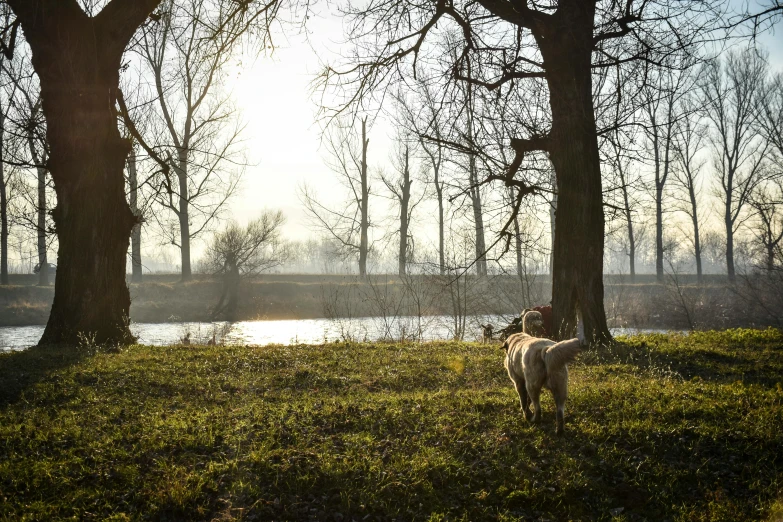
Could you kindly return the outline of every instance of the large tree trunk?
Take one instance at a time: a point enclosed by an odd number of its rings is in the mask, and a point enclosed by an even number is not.
[[[367,159],[367,150],[369,141],[366,136],[366,118],[362,120],[362,151],[361,176],[361,211],[360,234],[359,265],[359,273],[363,276],[367,274],[368,240],[369,219],[368,214],[369,190]]]
[[[548,25],[543,38],[537,38],[546,66],[552,113],[552,125],[549,142],[549,152],[557,177],[558,202],[554,251],[553,298],[554,322],[558,338],[572,337],[576,331],[576,308],[580,309],[586,338],[592,342],[605,342],[611,339],[604,310],[603,266],[604,232],[604,216],[602,204],[602,183],[591,88],[591,60],[595,3],[583,0],[572,0],[558,9],[558,18]]]
[[[39,344],[76,344],[85,337],[96,342],[125,342],[132,339],[128,324],[130,297],[125,278],[126,256],[131,228],[136,223],[125,198],[123,169],[131,144],[122,138],[117,128],[115,107],[122,53],[133,32],[157,4],[156,0],[112,0],[96,18],[87,17],[74,0],[39,0],[35,2],[8,0],[22,24],[27,41],[32,49],[32,62],[40,80],[43,112],[47,122],[47,137],[51,153],[49,164],[58,202],[52,213],[59,242],[58,265],[55,281],[55,293],[50,316]]]
[[[138,187],[136,157],[134,152],[132,151],[128,158],[129,195],[131,212],[136,216],[137,222],[134,226],[131,233],[131,258],[132,272],[131,281],[134,283],[142,283],[141,240],[141,218],[138,207]]]

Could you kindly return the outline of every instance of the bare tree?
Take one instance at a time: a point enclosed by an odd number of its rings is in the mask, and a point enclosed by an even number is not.
[[[9,285],[8,266],[8,239],[9,235],[8,218],[8,191],[7,174],[4,161],[6,142],[6,128],[10,103],[6,100],[0,100],[0,132],[0,284],[5,285]]]
[[[719,193],[723,206],[723,219],[726,238],[726,262],[728,277],[732,282],[735,278],[735,232],[746,216],[744,211],[755,188],[762,181],[763,165],[769,144],[756,131],[762,97],[762,89],[767,73],[767,62],[752,49],[741,51],[730,51],[725,60],[711,60],[703,68],[699,85],[704,104],[703,113],[711,125],[709,139],[714,155],[713,163],[719,179]]]
[[[271,269],[284,263],[287,258],[287,250],[281,239],[281,227],[286,221],[281,211],[272,211],[264,210],[260,217],[243,227],[232,221],[225,228],[215,234],[207,249],[205,264],[208,271],[223,277],[223,291],[219,301],[213,311],[213,317],[223,315],[230,320],[235,319],[238,304],[239,288],[241,277]]]
[[[783,261],[783,250],[781,250],[783,237],[783,178],[779,177],[764,184],[757,185],[749,198],[749,203],[755,214],[756,222],[752,229],[753,233],[763,250],[763,266],[768,272],[777,269],[776,264]]]
[[[696,100],[694,96],[686,96],[680,103],[684,106],[681,110],[682,116],[677,123],[673,136],[674,160],[674,167],[672,171],[674,180],[685,194],[684,198],[677,196],[682,204],[680,208],[690,219],[692,227],[692,235],[690,239],[692,243],[698,281],[701,283],[703,274],[700,226],[699,198],[701,171],[705,163],[699,156],[707,136],[707,128],[700,120],[697,111]]]
[[[335,209],[318,199],[310,188],[305,185],[300,191],[300,199],[315,226],[322,231],[337,244],[337,252],[343,259],[358,256],[359,275],[367,275],[367,262],[370,249],[369,236],[370,223],[369,202],[371,191],[367,158],[369,139],[367,135],[367,117],[361,120],[361,133],[358,137],[349,127],[341,122],[334,122],[327,131],[324,142],[330,158],[329,163],[331,170],[337,174],[340,183],[344,186],[348,193],[346,204]]]
[[[446,148],[443,143],[443,133],[441,127],[444,123],[443,108],[441,103],[436,99],[436,95],[428,81],[421,79],[415,84],[414,96],[410,99],[402,94],[395,96],[398,108],[396,116],[401,126],[414,135],[418,137],[418,148],[423,152],[424,162],[431,171],[432,176],[426,176],[433,188],[438,210],[438,266],[440,275],[444,275],[446,271],[445,248],[444,192],[445,186],[444,173],[446,160],[444,156]]]
[[[770,157],[775,164],[779,172],[783,174],[783,72],[778,72],[765,82],[762,101],[758,121],[758,126],[761,133],[770,145],[771,151]]]
[[[252,20],[235,16],[226,0],[163,0],[158,13],[158,22],[145,25],[132,49],[142,63],[142,75],[149,74],[152,80],[157,124],[149,125],[148,132],[155,135],[142,138],[148,143],[155,146],[157,154],[170,164],[173,177],[164,176],[157,201],[169,213],[153,213],[167,242],[180,248],[182,280],[191,278],[191,241],[210,227],[219,216],[236,188],[245,163],[240,136],[242,129],[229,97],[221,90],[225,77],[225,67],[239,41],[252,26]],[[173,222],[168,219],[169,214],[174,216]]]
[[[384,184],[392,195],[395,205],[399,209],[397,233],[399,239],[397,260],[398,264],[398,273],[401,277],[407,274],[407,267],[413,256],[414,250],[413,237],[410,232],[410,227],[413,211],[423,198],[423,193],[416,199],[412,199],[411,188],[413,184],[411,173],[411,160],[408,142],[404,139],[399,142],[393,162],[397,175],[393,178],[386,176],[381,177]]]
[[[617,201],[616,208],[621,212],[623,221],[625,221],[625,235],[627,240],[629,268],[630,277],[633,282],[636,276],[637,245],[638,238],[635,226],[639,219],[638,214],[640,203],[634,194],[639,190],[640,176],[634,171],[632,143],[635,141],[636,135],[621,132],[618,128],[608,140],[610,153],[607,162],[616,178],[614,184],[614,189],[610,191],[612,199]]]
[[[680,116],[677,111],[682,105],[678,102],[691,86],[692,79],[688,72],[690,64],[686,63],[682,64],[671,63],[671,58],[666,66],[655,68],[645,76],[655,78],[646,83],[643,89],[644,97],[645,130],[653,162],[653,197],[655,205],[655,220],[656,242],[655,258],[657,280],[662,283],[664,277],[664,211],[664,197],[672,165],[674,128]]]

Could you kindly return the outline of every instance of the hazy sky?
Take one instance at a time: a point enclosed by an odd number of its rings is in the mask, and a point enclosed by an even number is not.
[[[277,48],[272,56],[244,60],[235,73],[232,87],[235,100],[247,124],[245,137],[252,166],[247,169],[242,185],[231,206],[234,217],[241,223],[253,218],[262,207],[281,208],[288,218],[285,234],[292,239],[303,239],[312,235],[297,197],[297,187],[306,182],[329,200],[337,197],[335,176],[324,164],[324,152],[319,143],[319,126],[315,121],[317,107],[310,90],[310,83],[320,67],[318,56],[329,60],[338,49],[343,38],[342,25],[339,17],[328,15],[309,19],[308,33],[276,38]],[[384,122],[379,122],[372,128],[369,155],[370,166],[388,162],[391,128]],[[779,22],[777,34],[764,36],[761,42],[770,52],[770,61],[776,70],[783,68],[783,28]]]

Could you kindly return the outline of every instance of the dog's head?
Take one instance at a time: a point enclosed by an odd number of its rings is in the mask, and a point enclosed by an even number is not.
[[[523,318],[523,332],[535,337],[541,337],[545,336],[545,331],[543,317],[541,313],[537,311],[528,311]]]

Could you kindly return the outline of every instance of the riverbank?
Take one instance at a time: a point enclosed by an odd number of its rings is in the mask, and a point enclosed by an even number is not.
[[[0,519],[233,520],[778,520],[783,513],[783,379],[783,332],[776,330],[733,330],[722,332],[635,336],[598,355],[588,351],[572,366],[565,438],[555,438],[552,397],[545,395],[543,424],[531,427],[520,414],[516,395],[504,371],[500,346],[466,343],[396,344],[336,344],[282,347],[131,346],[106,352],[88,346],[67,351],[38,348],[0,356],[0,496]]]
[[[465,317],[500,315],[509,320],[525,307],[550,302],[551,289],[544,277],[532,277],[524,282],[513,276],[468,277],[455,283],[449,277],[378,275],[368,279],[347,275],[307,275],[269,274],[244,280],[239,289],[238,308],[233,317],[213,316],[212,312],[222,293],[221,280],[199,275],[187,283],[178,282],[178,275],[153,275],[144,277],[146,282],[129,284],[131,299],[131,320],[140,323],[278,320],[334,318],[461,315]],[[709,276],[700,284],[690,275],[657,283],[654,276],[638,276],[634,282],[625,277],[607,275],[605,279],[605,311],[611,328],[668,329],[672,330],[783,326],[783,281],[748,279],[729,285],[724,276]],[[13,276],[10,286],[0,286],[0,326],[42,325],[46,323],[54,292],[53,287],[37,287],[29,276]]]

